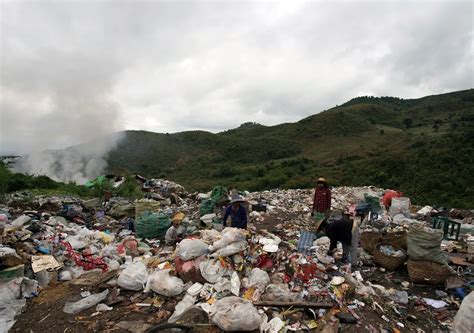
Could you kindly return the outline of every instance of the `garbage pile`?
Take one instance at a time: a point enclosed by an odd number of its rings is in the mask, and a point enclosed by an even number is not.
[[[232,191],[218,186],[208,193],[187,193],[180,185],[162,180],[146,180],[143,186],[156,195],[133,201],[125,198],[112,198],[105,204],[100,198],[85,200],[68,197],[35,198],[22,201],[22,195],[13,196],[0,210],[0,332],[19,332],[43,329],[63,331],[73,324],[76,330],[144,332],[151,328],[190,327],[194,330],[282,332],[294,331],[353,332],[390,332],[447,330],[455,327],[460,332],[469,332],[473,322],[473,276],[474,232],[459,220],[438,216],[439,211],[431,207],[413,207],[406,197],[393,198],[388,211],[382,203],[385,190],[372,187],[343,187],[333,189],[332,211],[327,221],[337,220],[342,211],[349,211],[360,233],[358,255],[351,263],[343,259],[343,249],[340,243],[330,252],[331,240],[320,231],[311,215],[312,190],[278,190],[249,193],[241,192],[247,202],[249,221],[247,230],[223,226],[222,220],[224,208]],[[173,226],[180,237],[174,242],[165,242],[165,234]],[[178,224],[174,224],[177,213],[181,213]]]

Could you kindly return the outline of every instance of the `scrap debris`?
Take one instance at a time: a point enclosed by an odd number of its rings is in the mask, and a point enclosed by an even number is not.
[[[144,192],[144,199],[134,200],[112,197],[104,201],[99,198],[86,200],[65,196],[31,198],[28,193],[14,193],[0,209],[0,332],[20,332],[43,328],[67,330],[69,326],[89,330],[142,332],[155,326],[167,324],[199,330],[258,330],[264,332],[311,331],[331,332],[338,327],[341,332],[379,332],[452,330],[456,326],[467,330],[472,323],[472,290],[474,286],[474,225],[467,223],[473,221],[474,212],[411,206],[408,198],[393,196],[390,209],[385,209],[382,199],[385,191],[374,187],[341,187],[332,189],[333,198],[329,223],[344,211],[350,211],[361,231],[357,260],[351,264],[342,260],[341,243],[332,254],[329,250],[329,239],[317,228],[311,214],[312,190],[276,190],[250,193],[241,192],[248,208],[248,230],[222,226],[222,218],[231,193],[221,186],[207,193],[188,193],[181,185],[165,180],[150,180],[136,176]],[[177,212],[186,216],[176,228],[182,238],[172,245],[165,244],[164,236]],[[458,224],[460,235],[453,235],[448,228]],[[89,187],[107,179],[90,181]],[[123,178],[111,178],[114,183],[123,182]],[[444,223],[441,227],[438,219],[442,214]]]

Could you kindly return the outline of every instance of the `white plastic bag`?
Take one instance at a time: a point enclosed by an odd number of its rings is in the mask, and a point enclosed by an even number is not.
[[[230,279],[226,278],[221,278],[218,282],[213,285],[214,290],[218,292],[231,291],[235,296],[239,296],[241,283],[240,279],[237,273],[234,271]]]
[[[257,329],[262,324],[262,319],[257,310],[250,301],[235,296],[231,296],[220,299],[212,305],[210,317],[213,323],[223,330],[226,331],[251,331]]]
[[[191,295],[187,293],[181,301],[175,306],[175,310],[171,317],[168,319],[168,323],[172,323],[177,321],[180,317],[183,314],[194,305],[197,299],[197,296],[191,296]]]
[[[103,301],[107,296],[109,292],[108,288],[101,293],[97,294],[93,294],[80,300],[76,302],[70,303],[72,302],[66,302],[63,308],[63,312],[70,314],[76,314],[97,304]]]
[[[239,296],[240,292],[241,282],[237,272],[234,271],[231,277],[231,291],[235,296]]]
[[[21,293],[24,298],[31,298],[37,296],[38,292],[38,281],[29,279],[29,278],[24,277],[22,281],[21,288]]]
[[[212,243],[216,241],[221,238],[221,233],[218,231],[214,229],[209,229],[211,230],[202,230],[200,234],[203,241]]]
[[[117,283],[121,288],[129,290],[133,290],[137,291],[143,289],[143,285],[147,282],[147,274],[146,267],[143,262],[139,261],[131,264],[124,269],[120,274],[117,280]]]
[[[270,282],[270,280],[269,276],[267,272],[262,270],[259,268],[253,268],[250,274],[249,281],[249,287],[253,287],[257,288],[260,292],[264,292],[266,287]]]
[[[59,281],[68,281],[72,280],[72,275],[70,271],[64,270],[59,272]]]
[[[21,295],[21,283],[24,278],[17,278],[4,282],[0,282],[0,332],[8,332],[15,322],[15,316],[20,313],[21,310],[26,303],[26,299],[19,299]]]
[[[205,280],[211,283],[215,283],[223,277],[227,270],[227,268],[222,266],[222,265],[218,259],[209,259],[211,260],[207,260],[200,263],[199,266],[201,273]]]
[[[113,310],[113,308],[106,305],[107,304],[101,303],[97,305],[95,310],[98,312],[104,312]]]
[[[238,228],[226,227],[221,233],[221,239],[213,243],[213,244],[210,248],[211,251],[215,251],[224,247],[232,243],[245,240],[245,231],[242,229]]]
[[[184,284],[182,280],[177,277],[169,275],[170,269],[166,269],[164,270],[159,270],[152,273],[148,279],[144,292],[147,292],[151,290],[161,295],[169,297],[176,296],[182,293],[184,289]]]
[[[11,223],[13,227],[18,228],[20,228],[31,220],[31,217],[30,217],[26,215],[22,215],[16,219]]]
[[[458,311],[454,319],[454,329],[456,333],[470,333],[474,332],[474,292],[471,291],[469,295],[464,298]]]
[[[406,197],[397,197],[399,198],[394,197],[393,199],[392,197],[391,205],[389,209],[390,216],[394,216],[398,214],[402,214],[409,218],[410,214],[410,199]]]
[[[260,331],[264,333],[277,333],[285,326],[285,322],[280,319],[281,318],[275,317],[269,321],[265,323],[263,323],[260,327]]]
[[[182,260],[187,261],[191,260],[207,253],[208,251],[208,245],[200,239],[184,239],[177,245],[176,249],[176,253]]]
[[[330,239],[326,235],[315,240],[313,243],[314,246],[327,246],[329,249],[330,243]]]
[[[244,241],[240,241],[232,243],[220,249],[211,255],[212,257],[216,258],[220,256],[221,257],[227,257],[235,254],[240,252],[244,250],[248,247],[248,245],[247,241],[243,240]]]

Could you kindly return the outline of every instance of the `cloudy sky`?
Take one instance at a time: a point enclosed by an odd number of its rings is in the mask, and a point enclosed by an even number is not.
[[[409,98],[473,88],[473,2],[337,2],[225,2],[92,1],[34,2],[2,1],[1,6],[0,152],[21,152],[62,147],[86,141],[96,135],[127,129],[142,129],[160,132],[170,132],[199,129],[215,132],[236,127],[242,122],[253,121],[268,125],[297,120],[344,102],[358,95],[387,95]]]

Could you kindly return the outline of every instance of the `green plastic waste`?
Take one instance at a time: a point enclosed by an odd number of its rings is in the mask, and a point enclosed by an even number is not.
[[[84,185],[89,188],[97,187],[101,187],[107,180],[106,176],[104,175],[102,175],[92,180],[87,181]]]
[[[378,197],[375,197],[364,194],[364,196],[366,203],[370,205],[370,210],[373,212],[380,213],[382,209],[381,208],[380,201]]]
[[[201,216],[212,213],[215,207],[216,203],[213,199],[207,199],[201,203],[199,211]]]
[[[171,219],[165,214],[161,214],[153,213],[149,211],[145,211],[135,222],[135,227],[136,235],[141,238],[163,238],[171,224]]]
[[[221,186],[217,186],[215,187],[214,187],[211,193],[211,199],[216,203],[218,203],[227,199],[228,193],[228,191],[226,187]]]

